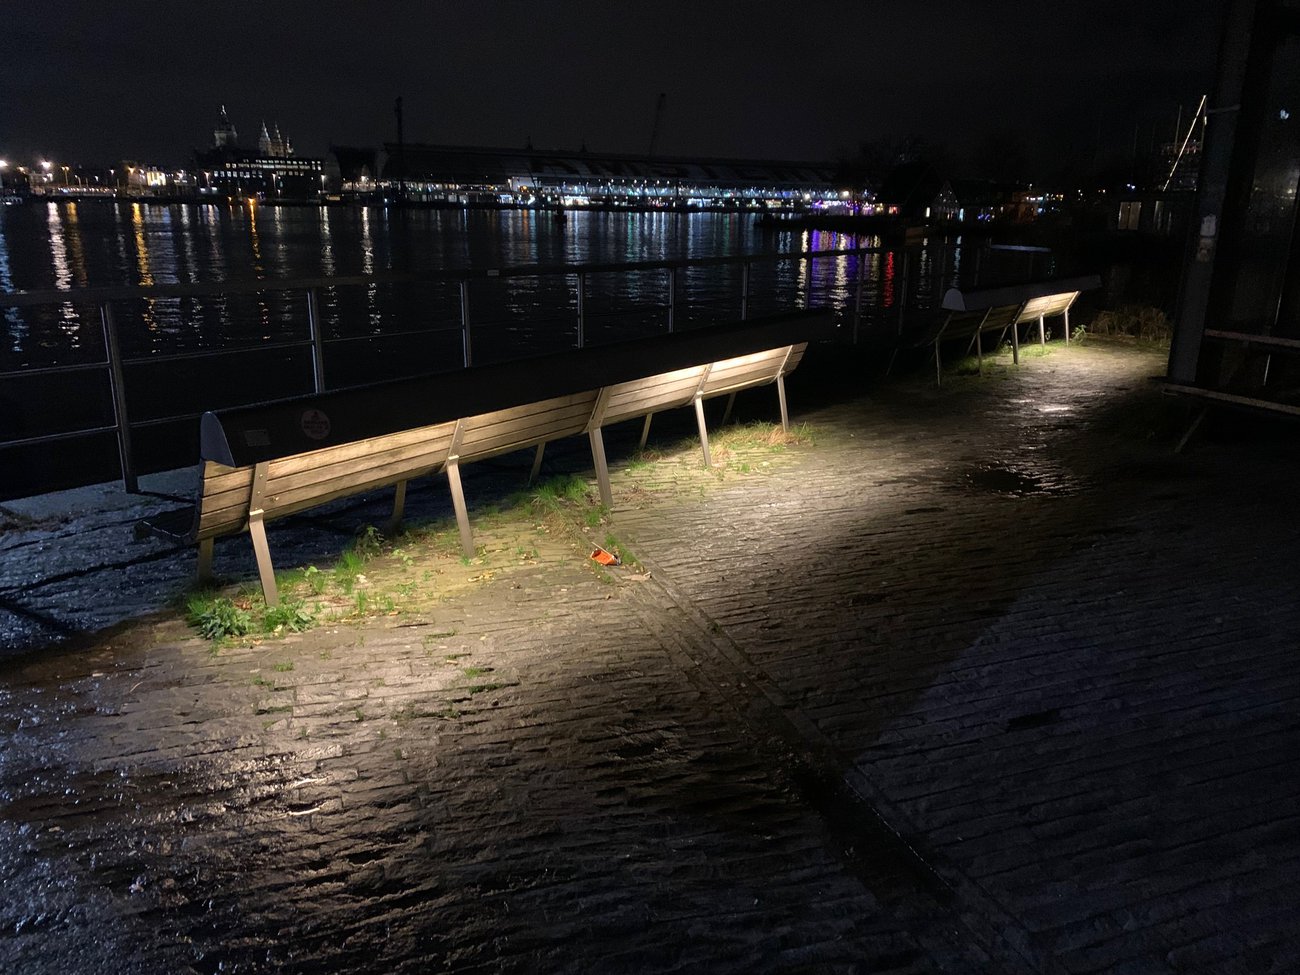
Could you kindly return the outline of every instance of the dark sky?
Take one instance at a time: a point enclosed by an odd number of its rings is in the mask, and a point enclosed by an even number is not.
[[[1155,121],[1171,134],[1179,102],[1190,108],[1212,81],[1222,0],[1124,0],[1013,2],[1006,0],[662,0],[656,4],[626,0],[349,0],[265,0],[250,2],[64,0],[55,4],[9,4],[0,23],[0,156],[109,164],[126,157],[182,165],[193,147],[207,145],[219,104],[226,104],[244,142],[254,141],[261,118],[277,123],[302,154],[323,154],[330,144],[374,144],[394,137],[393,98],[405,96],[407,140],[445,143],[573,148],[640,153],[648,149],[658,92],[668,93],[657,152],[671,154],[810,159],[834,158],[869,140],[917,134],[967,154],[1010,132],[1029,146],[1034,162],[1057,166],[1098,154],[1129,154],[1136,126],[1145,145]]]

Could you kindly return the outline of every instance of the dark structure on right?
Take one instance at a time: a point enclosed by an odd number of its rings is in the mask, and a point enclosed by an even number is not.
[[[1207,401],[1272,413],[1300,416],[1300,240],[1297,231],[1297,196],[1300,191],[1300,5],[1291,0],[1233,0],[1228,4],[1216,85],[1210,102],[1195,224],[1189,245],[1168,372],[1169,388]]]

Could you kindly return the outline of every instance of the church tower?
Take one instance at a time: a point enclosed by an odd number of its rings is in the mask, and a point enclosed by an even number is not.
[[[222,105],[220,111],[218,122],[213,132],[213,148],[234,148],[237,143],[237,133],[227,114],[226,106]]]

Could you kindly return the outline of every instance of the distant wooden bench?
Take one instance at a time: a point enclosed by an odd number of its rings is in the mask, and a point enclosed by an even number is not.
[[[788,425],[783,378],[799,363],[810,337],[830,329],[830,316],[816,311],[608,346],[204,414],[200,434],[200,483],[194,508],[141,522],[140,531],[198,545],[200,581],[210,580],[215,538],[249,531],[267,605],[276,605],[278,597],[265,523],[344,497],[388,486],[396,487],[391,525],[401,523],[408,480],[441,471],[447,476],[463,549],[472,558],[475,549],[459,473],[460,464],[536,446],[535,477],[546,442],[588,433],[603,504],[613,506],[601,428],[622,421],[659,411],[694,404],[706,464],[711,462],[702,400],[769,383],[777,384],[783,425]]]
[[[1069,310],[1082,291],[1101,287],[1097,276],[1042,281],[1002,287],[970,290],[951,289],[943,296],[942,309],[947,313],[923,341],[933,345],[937,384],[942,384],[941,344],[954,339],[968,338],[967,355],[974,348],[982,373],[982,333],[990,331],[999,331],[998,345],[1009,330],[1012,337],[1013,363],[1019,364],[1020,342],[1019,325],[1037,322],[1041,345],[1046,345],[1045,319],[1062,316],[1065,341],[1069,342]]]

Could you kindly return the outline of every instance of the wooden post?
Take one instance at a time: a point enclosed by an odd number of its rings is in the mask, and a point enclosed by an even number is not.
[[[707,428],[701,397],[697,395],[694,400],[694,405],[702,448],[705,467],[711,467],[712,465]]]
[[[528,479],[528,485],[534,483],[539,475],[543,460],[546,443],[542,442],[537,445],[533,464]]]
[[[651,422],[654,414],[649,412],[645,417],[638,447],[638,451],[643,451],[646,445],[651,426]]]
[[[613,506],[612,491],[601,429],[598,425],[589,431],[589,436],[594,464],[596,471],[601,501],[605,508],[611,510]]]
[[[394,505],[392,514],[386,527],[386,534],[392,536],[400,529],[403,519],[407,485],[407,480],[400,480],[395,486]]]
[[[463,551],[466,558],[473,559],[476,553],[473,537],[468,518],[467,510],[458,465],[458,457],[449,457],[445,467]]]
[[[211,583],[213,578],[212,565],[213,567],[214,540],[211,536],[200,540],[198,544],[197,579],[198,585],[205,586]]]
[[[266,605],[272,607],[278,605],[278,592],[264,522],[263,498],[265,491],[269,462],[261,462],[255,464],[249,504],[248,528],[252,542],[261,585]]]
[[[1038,328],[1040,340],[1040,348],[1045,348],[1045,329],[1044,316],[1040,315],[1038,318]]]

